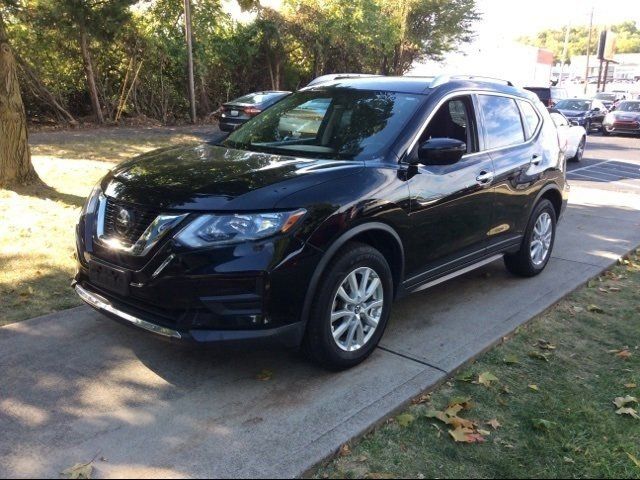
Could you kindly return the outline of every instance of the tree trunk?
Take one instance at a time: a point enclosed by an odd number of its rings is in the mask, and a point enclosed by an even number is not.
[[[94,113],[99,124],[104,124],[104,118],[100,102],[90,53],[88,43],[88,39],[86,31],[81,27],[80,39],[80,43],[86,79]]]
[[[19,87],[15,60],[9,43],[2,17],[0,15],[0,187],[11,187],[41,182],[32,164],[29,146],[25,111]]]

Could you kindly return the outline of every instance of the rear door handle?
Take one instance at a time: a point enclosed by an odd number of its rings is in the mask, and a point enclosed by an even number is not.
[[[495,175],[491,172],[483,171],[476,177],[476,180],[479,184],[484,185],[488,184],[493,181]]]

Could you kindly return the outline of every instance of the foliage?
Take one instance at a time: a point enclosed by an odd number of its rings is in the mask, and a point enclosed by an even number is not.
[[[212,112],[223,102],[249,91],[265,89],[297,89],[318,75],[337,72],[354,72],[402,74],[417,60],[437,59],[463,42],[470,41],[472,23],[479,18],[473,0],[286,0],[279,11],[261,7],[257,0],[237,0],[242,9],[254,11],[254,20],[240,24],[223,11],[220,0],[192,0],[194,55],[198,109],[201,116]],[[113,120],[121,103],[125,116],[147,116],[165,123],[174,123],[187,117],[186,68],[187,59],[182,1],[170,0],[0,0],[0,9],[5,15],[11,40],[19,56],[58,103],[78,118],[92,113],[87,67],[81,51],[80,33],[86,30],[100,104],[105,117]],[[54,113],[37,93],[43,89],[24,89],[27,110],[31,121],[48,121],[55,118]]]
[[[566,29],[550,29],[541,32],[532,37],[523,37],[519,40],[524,43],[551,50],[556,58],[561,60],[564,47],[564,42],[566,33]],[[632,20],[613,26],[610,29],[618,35],[616,43],[617,47],[617,53],[640,53],[640,30]],[[589,30],[589,26],[578,26],[570,28],[566,62],[573,56],[587,54],[587,49]],[[600,27],[594,27],[592,34],[592,42],[591,53],[596,51]]]

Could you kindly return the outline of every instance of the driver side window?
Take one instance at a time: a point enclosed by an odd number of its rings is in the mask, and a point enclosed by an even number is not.
[[[449,138],[458,140],[464,142],[467,146],[467,153],[473,153],[478,151],[474,112],[470,95],[451,99],[444,103],[437,111],[420,137],[419,144],[431,139],[438,138]]]

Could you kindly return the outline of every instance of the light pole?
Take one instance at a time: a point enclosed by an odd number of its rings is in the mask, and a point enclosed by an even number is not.
[[[592,35],[593,23],[594,13],[595,7],[592,7],[590,19],[589,32],[588,38],[587,53],[586,63],[585,80],[584,93],[587,94],[588,84],[589,68],[591,49]]]

